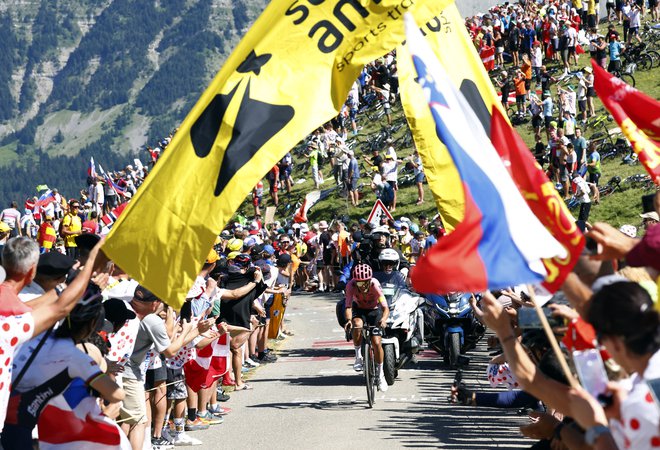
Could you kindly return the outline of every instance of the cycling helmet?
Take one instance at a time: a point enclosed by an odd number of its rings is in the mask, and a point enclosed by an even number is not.
[[[82,298],[69,314],[70,320],[79,323],[88,321],[92,319],[100,317],[100,313],[103,309],[102,302],[102,294],[100,289],[95,285],[90,283]]]
[[[394,263],[397,267],[398,269],[399,257],[399,256],[395,249],[387,248],[381,251],[378,257],[379,261],[384,262],[390,262]]]
[[[388,227],[386,226],[378,226],[372,230],[372,234],[384,234],[388,236],[390,236],[390,232]]]
[[[355,266],[353,270],[353,276],[354,280],[359,281],[366,281],[371,279],[373,274],[371,267],[368,265],[363,263]]]

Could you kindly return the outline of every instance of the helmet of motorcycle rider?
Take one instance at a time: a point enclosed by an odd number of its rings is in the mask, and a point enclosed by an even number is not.
[[[381,264],[381,267],[387,272],[386,268],[386,264],[390,263],[389,271],[398,270],[399,264],[400,259],[398,254],[395,249],[388,248],[384,248],[380,253],[378,258]]]
[[[355,266],[353,270],[353,279],[356,281],[366,281],[371,280],[373,273],[371,267],[368,265],[363,263]]]
[[[389,239],[391,234],[387,226],[379,226],[374,229],[371,234],[373,242],[375,248],[387,248],[389,244]]]

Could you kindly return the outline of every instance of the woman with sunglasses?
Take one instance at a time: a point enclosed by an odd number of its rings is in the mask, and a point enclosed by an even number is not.
[[[354,367],[355,371],[361,371],[363,367],[363,361],[361,353],[361,329],[365,323],[370,326],[377,326],[382,328],[386,326],[389,310],[379,282],[373,276],[372,268],[366,264],[357,264],[353,270],[353,276],[346,286],[345,312],[347,321],[346,326],[347,331],[351,324],[356,357]],[[375,360],[378,365],[378,388],[382,391],[386,391],[388,387],[384,377],[383,368],[383,350],[381,344],[381,337],[373,333],[372,338],[372,343],[374,350]]]

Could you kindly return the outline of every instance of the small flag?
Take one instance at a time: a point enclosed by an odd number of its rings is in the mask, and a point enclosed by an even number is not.
[[[93,157],[90,157],[90,160],[89,165],[87,171],[88,176],[92,178],[96,178],[97,176],[97,174],[94,159]]]
[[[480,52],[480,56],[485,68],[488,72],[492,71],[495,67],[495,48],[492,46],[483,46]]]
[[[197,350],[196,356],[185,363],[184,368],[187,386],[195,392],[205,388],[210,387],[213,382],[224,375],[228,371],[230,364],[229,333],[227,332],[202,349]]]
[[[41,184],[37,186],[36,187],[36,191],[39,192],[44,190],[48,190],[49,188],[47,184]]]

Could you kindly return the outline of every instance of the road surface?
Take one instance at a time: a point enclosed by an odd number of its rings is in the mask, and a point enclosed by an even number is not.
[[[354,352],[352,344],[345,341],[335,318],[335,304],[339,297],[328,294],[294,295],[286,312],[287,327],[296,334],[278,344],[279,360],[273,364],[261,366],[249,374],[249,383],[254,390],[230,393],[231,399],[223,405],[232,408],[224,423],[190,434],[204,441],[204,448],[254,449],[259,448],[279,449],[428,448],[462,449],[529,448],[533,442],[522,437],[516,428],[528,421],[514,410],[464,407],[448,404],[447,398],[454,375],[433,352],[425,351],[419,356],[417,364],[399,372],[399,379],[386,393],[378,392],[374,409],[368,409],[363,378],[352,370]],[[471,387],[491,390],[484,375],[488,357],[483,340],[478,349],[472,352],[470,366],[464,370],[464,381]]]

